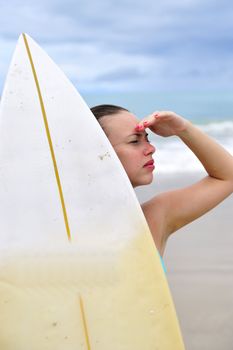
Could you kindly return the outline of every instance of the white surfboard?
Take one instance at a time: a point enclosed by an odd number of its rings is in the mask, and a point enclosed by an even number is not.
[[[127,177],[109,142],[87,106],[76,90],[60,70],[40,47],[29,36],[22,34],[19,39],[7,77],[1,103],[0,128],[0,329],[0,349],[9,350],[169,350],[180,350],[184,348],[174,307],[162,266],[142,211]]]

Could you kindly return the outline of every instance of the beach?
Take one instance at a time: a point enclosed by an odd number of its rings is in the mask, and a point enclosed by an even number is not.
[[[211,211],[192,223],[179,230],[169,239],[164,257],[168,280],[175,304],[185,344],[187,350],[232,350],[233,346],[232,322],[233,316],[233,256],[232,252],[233,242],[233,195]],[[138,188],[136,192],[140,202],[147,200],[154,194],[164,191],[190,185],[204,176],[204,172],[188,172],[184,173],[160,174],[156,176],[154,182],[149,186]]]

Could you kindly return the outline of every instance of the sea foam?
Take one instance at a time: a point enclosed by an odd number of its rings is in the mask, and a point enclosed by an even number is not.
[[[158,136],[150,135],[152,145],[153,144],[157,150],[154,155],[156,167],[158,173],[196,172],[200,172],[204,171],[203,167],[194,155],[180,139],[175,137],[163,138]],[[212,137],[227,150],[233,155],[233,121],[224,121],[222,122],[214,122],[202,125],[197,125],[199,128]]]

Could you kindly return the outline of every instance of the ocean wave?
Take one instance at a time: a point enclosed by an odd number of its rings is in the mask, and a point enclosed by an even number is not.
[[[197,125],[198,127],[208,134],[218,137],[232,137],[233,135],[233,121],[225,121],[221,122],[214,122],[202,125]]]
[[[203,171],[203,167],[194,155],[189,149],[184,149],[178,146],[174,149],[165,147],[157,151],[154,156],[156,167],[158,173],[170,173],[191,172],[199,172]]]
[[[184,144],[180,139],[176,137],[166,138],[157,137],[151,141],[155,146],[157,150],[154,155],[157,171],[163,173],[198,172],[203,172],[204,170],[202,165],[191,151]],[[233,122],[229,121],[215,123],[211,123],[204,125],[199,125],[200,128],[205,132],[216,139],[219,144],[220,144],[233,155]]]
[[[155,159],[156,170],[160,173],[172,173],[201,172],[205,172],[205,171],[201,163],[189,149],[184,150],[182,147],[175,147],[177,148],[172,150],[169,148],[162,148],[164,149],[159,148],[155,154],[153,158]],[[232,148],[225,147],[233,156],[233,145]]]

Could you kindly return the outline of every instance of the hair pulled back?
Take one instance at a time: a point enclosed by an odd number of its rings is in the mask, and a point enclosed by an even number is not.
[[[99,120],[99,119],[105,116],[108,116],[116,114],[122,111],[126,111],[129,112],[128,110],[122,107],[116,105],[106,104],[103,104],[95,106],[90,109],[92,113],[93,113],[97,120],[98,122]]]

